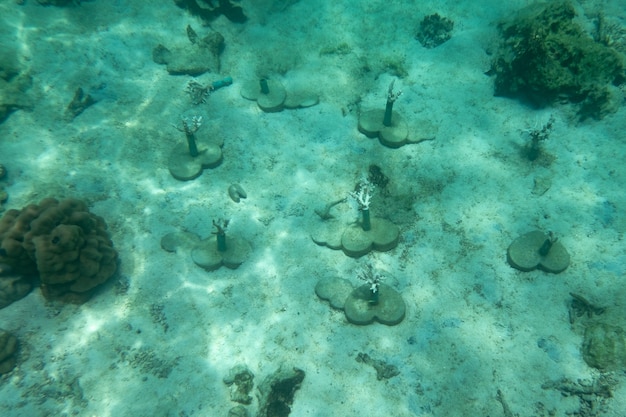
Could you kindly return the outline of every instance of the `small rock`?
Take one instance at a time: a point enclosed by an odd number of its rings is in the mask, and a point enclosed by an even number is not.
[[[583,348],[583,358],[588,365],[605,371],[626,369],[626,332],[622,327],[601,323],[593,323],[587,326],[584,337]]]
[[[279,416],[284,417],[288,416],[291,410],[290,406],[292,405],[295,393],[300,387],[305,375],[303,370],[296,368],[280,368],[275,372],[266,378],[259,387],[259,408],[258,417],[274,417]]]
[[[253,381],[254,375],[245,365],[237,365],[231,369],[228,376],[223,379],[223,382],[229,386],[233,386],[230,393],[231,400],[243,404],[249,404],[252,402],[252,398],[249,394],[253,387],[254,383]]]
[[[229,410],[228,417],[248,417],[249,415],[246,409],[241,405],[237,405],[239,406],[234,407]]]
[[[16,354],[18,345],[16,337],[10,333],[4,330],[0,329],[0,375],[10,372],[14,368],[16,364]]]

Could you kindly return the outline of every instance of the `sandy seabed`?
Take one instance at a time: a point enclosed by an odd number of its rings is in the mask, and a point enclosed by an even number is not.
[[[625,108],[601,121],[578,122],[570,106],[536,110],[514,100],[493,96],[493,80],[484,74],[491,64],[487,51],[497,35],[495,22],[531,2],[384,1],[241,1],[249,22],[237,25],[220,16],[207,27],[172,2],[95,0],[70,8],[42,7],[31,0],[22,6],[6,0],[0,2],[4,38],[11,40],[23,65],[33,77],[33,110],[14,112],[0,127],[0,162],[8,168],[6,207],[19,208],[48,196],[81,198],[106,221],[120,258],[119,273],[86,304],[76,306],[47,302],[38,290],[0,311],[0,325],[20,339],[19,366],[0,380],[0,413],[4,416],[225,416],[235,404],[223,379],[235,365],[247,365],[258,384],[282,365],[304,369],[306,376],[295,397],[290,416],[565,416],[585,408],[580,395],[564,395],[558,381],[592,383],[606,377],[614,380],[613,398],[590,398],[596,408],[583,416],[622,416],[626,406],[624,372],[602,373],[586,365],[581,354],[582,332],[567,319],[571,291],[611,308],[624,308],[625,163]],[[373,163],[389,178],[389,186],[374,193],[371,212],[400,226],[400,241],[396,249],[355,259],[313,243],[310,235],[322,222],[313,210],[346,196]],[[383,274],[406,302],[406,318],[397,326],[354,326],[313,293],[317,281],[328,276],[359,282],[355,272],[367,262]],[[219,72],[196,77],[204,84],[232,75],[234,84],[214,92],[204,104],[192,105],[185,91],[190,76],[173,76],[151,59],[154,46],[186,43],[187,24],[202,36],[214,29],[226,38]],[[228,234],[249,241],[253,252],[239,268],[208,272],[196,266],[187,253],[168,253],[159,246],[162,235],[183,230],[210,237],[213,219],[230,219]],[[425,118],[439,126],[435,140],[389,149],[357,132],[358,109],[383,108],[390,81],[403,93],[394,106],[415,133]],[[223,139],[223,164],[186,183],[173,179],[166,166],[171,149],[185,138],[175,127],[183,117],[202,116],[197,142]],[[555,231],[571,255],[571,266],[564,273],[520,272],[506,264],[506,249],[515,237],[534,229]],[[319,105],[267,114],[238,94],[242,83],[261,74],[280,81],[289,89],[306,88],[319,94]],[[422,16],[436,12],[455,21],[453,39],[434,49],[424,49],[413,37]],[[548,162],[532,163],[520,156],[528,129],[545,124],[552,115],[556,123],[545,148]],[[95,96],[98,101],[69,123],[62,115],[78,86]],[[374,368],[356,360],[362,352],[400,370],[398,375],[380,381]],[[346,226],[355,220],[357,212],[341,203],[332,212]],[[248,197],[237,204],[226,193],[232,183],[240,183]],[[606,14],[626,19],[619,1],[602,2]],[[532,193],[537,180],[551,185],[543,195]],[[598,5],[586,0],[577,9],[591,14]],[[245,408],[255,416],[257,400]]]

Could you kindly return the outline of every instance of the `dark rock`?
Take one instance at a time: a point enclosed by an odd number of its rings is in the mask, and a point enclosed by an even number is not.
[[[420,24],[420,27],[416,35],[416,39],[426,48],[434,48],[449,40],[454,26],[454,22],[448,18],[442,17],[436,13],[425,17]]]
[[[249,394],[253,387],[254,383],[253,381],[254,375],[245,365],[237,365],[231,369],[228,376],[223,379],[224,383],[232,387],[230,396],[231,400],[243,404],[249,404],[252,402],[252,398]]]
[[[295,393],[300,387],[305,375],[304,371],[297,368],[284,369],[280,368],[271,375],[267,377],[259,387],[259,408],[258,417],[287,417],[290,413]]]
[[[205,20],[208,21],[212,20],[221,15],[223,15],[233,22],[240,23],[246,22],[247,18],[241,6],[240,6],[231,0],[174,0],[177,6],[188,10],[191,14],[196,15]]]
[[[30,291],[32,287],[31,281],[23,277],[16,275],[3,276],[1,271],[2,267],[0,264],[0,309],[1,309],[26,296]]]
[[[587,324],[584,336],[583,349],[583,358],[588,365],[604,371],[626,370],[626,331],[621,327],[599,322]]]
[[[157,45],[153,50],[152,54],[154,62],[159,64],[166,65],[168,72],[173,75],[180,75],[185,74],[194,76],[202,74],[206,72],[218,72],[220,67],[219,56],[224,47],[224,38],[219,32],[211,32],[203,38],[193,41],[188,32],[188,42],[184,44],[167,47],[161,44]]]
[[[11,371],[15,367],[16,363],[16,354],[18,347],[18,343],[16,337],[10,333],[4,330],[0,329],[0,375],[4,374]]]

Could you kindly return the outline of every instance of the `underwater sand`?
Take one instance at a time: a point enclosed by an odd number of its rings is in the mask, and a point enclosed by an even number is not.
[[[226,38],[220,72],[196,77],[203,85],[230,75],[235,83],[212,94],[205,104],[192,105],[185,91],[189,76],[173,76],[151,60],[154,46],[185,43],[188,23],[202,36],[210,30],[172,2],[97,0],[69,8],[41,7],[31,0],[18,7],[13,0],[1,0],[0,15],[24,65],[33,76],[34,110],[14,112],[0,127],[0,161],[9,171],[7,208],[19,208],[49,196],[87,200],[93,212],[105,218],[121,261],[118,274],[86,304],[78,306],[47,302],[38,289],[0,312],[0,327],[15,333],[21,344],[18,368],[0,379],[0,413],[4,416],[224,416],[236,405],[222,380],[235,365],[244,364],[255,374],[255,387],[282,365],[297,367],[307,372],[289,416],[504,416],[503,406],[495,396],[499,389],[514,416],[564,416],[580,409],[579,399],[541,385],[561,379],[595,381],[601,374],[582,361],[582,334],[569,324],[567,306],[572,291],[606,305],[624,309],[626,171],[624,167],[626,108],[599,121],[578,122],[570,106],[535,110],[515,100],[493,96],[493,79],[484,75],[491,62],[485,51],[496,37],[495,21],[532,2],[382,1],[241,1],[250,20],[241,26],[221,17],[210,24]],[[313,243],[310,234],[321,222],[313,210],[347,195],[372,164],[379,165],[390,180],[386,195],[374,194],[372,211],[401,227],[400,243],[395,249],[355,259]],[[406,317],[398,326],[355,326],[314,294],[315,284],[324,277],[346,278],[359,285],[355,271],[367,261],[389,278],[385,282],[401,293],[407,305]],[[186,253],[167,253],[159,246],[162,235],[183,229],[209,238],[213,219],[231,219],[228,234],[248,240],[254,250],[239,268],[208,272],[196,266]],[[423,117],[440,126],[435,140],[389,149],[357,132],[358,109],[383,108],[390,81],[403,93],[394,106],[416,132]],[[213,135],[224,139],[223,163],[190,182],[175,181],[167,169],[168,152],[185,138],[173,125],[192,115],[203,116],[198,143]],[[534,229],[555,231],[571,255],[571,266],[559,275],[516,271],[506,263],[506,249],[515,237]],[[290,87],[305,87],[318,93],[321,102],[313,107],[268,114],[238,94],[242,82],[257,77],[260,71]],[[413,37],[422,16],[437,12],[455,21],[453,39],[434,49],[424,49]],[[556,128],[545,145],[550,163],[532,163],[520,156],[527,129],[545,124],[553,114]],[[626,405],[625,373],[614,373],[617,383],[597,416],[623,416]],[[62,116],[77,87],[82,87],[99,101],[68,124]],[[360,352],[398,367],[399,375],[378,381],[373,367],[356,361]],[[226,194],[231,183],[240,183],[249,197],[236,204]],[[358,214],[345,203],[332,211],[347,226]],[[606,13],[625,19],[622,1],[603,2]],[[551,181],[545,195],[532,194],[535,179]],[[399,64],[409,74],[398,80],[386,63]],[[346,43],[349,53],[319,54]],[[582,10],[593,11],[596,3],[584,1]],[[257,400],[245,408],[256,416]]]

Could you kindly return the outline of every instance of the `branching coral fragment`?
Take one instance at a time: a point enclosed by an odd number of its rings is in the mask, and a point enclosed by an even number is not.
[[[199,104],[204,103],[213,90],[211,85],[204,86],[201,84],[194,80],[190,80],[187,85],[186,91],[190,96],[192,103],[196,105]]]
[[[383,275],[375,271],[371,265],[372,264],[367,264],[357,272],[357,277],[361,280],[366,282],[370,287],[370,291],[374,294],[378,292],[380,284],[385,278]]]
[[[349,193],[349,195],[358,205],[359,210],[368,210],[370,205],[372,194],[374,189],[374,185],[367,180],[363,180],[357,185],[356,190]]]
[[[402,94],[402,90],[398,91],[399,92],[394,92],[393,89],[395,83],[395,79],[391,81],[391,82],[388,89],[387,101],[392,103],[396,101]]]

